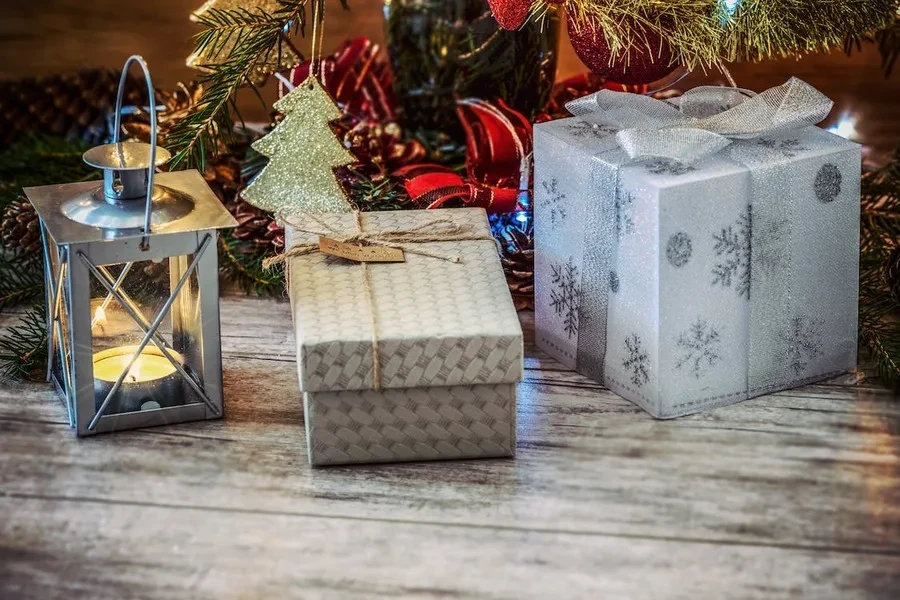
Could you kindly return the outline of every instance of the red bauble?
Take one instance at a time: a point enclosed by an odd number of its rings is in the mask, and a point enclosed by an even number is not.
[[[653,82],[661,79],[675,70],[676,66],[671,64],[672,58],[672,50],[670,44],[656,32],[651,30],[644,30],[639,26],[632,25],[640,39],[644,40],[640,44],[636,43],[626,58],[622,58],[613,63],[610,61],[611,51],[602,29],[587,22],[576,24],[571,13],[567,17],[569,38],[576,54],[591,71],[614,82],[626,84],[644,84]]]
[[[495,19],[502,28],[508,30],[515,30],[521,27],[526,21],[534,0],[488,0],[489,7]]]

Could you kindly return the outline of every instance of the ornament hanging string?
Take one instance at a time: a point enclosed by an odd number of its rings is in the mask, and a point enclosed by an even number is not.
[[[325,85],[324,76],[323,50],[324,42],[324,0],[313,0],[312,5],[312,15],[313,25],[311,45],[310,72],[310,77],[318,77],[323,86]]]
[[[355,232],[348,234],[333,227],[311,214],[303,212],[286,217],[289,208],[278,212],[278,222],[294,227],[299,232],[328,238],[344,244],[365,244],[405,250],[405,252],[454,263],[461,263],[460,256],[437,253],[416,245],[433,242],[474,241],[497,241],[489,234],[476,234],[469,228],[462,227],[448,218],[437,218],[407,229],[364,232],[361,212],[354,211]],[[371,324],[373,360],[373,390],[378,391],[382,389],[378,326],[369,263],[360,261],[363,288]],[[283,253],[263,261],[263,269],[269,269],[290,259],[320,252],[320,245],[318,241],[297,243]]]

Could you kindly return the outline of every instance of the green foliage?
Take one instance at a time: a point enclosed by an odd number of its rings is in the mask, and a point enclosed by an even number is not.
[[[8,327],[5,334],[0,337],[0,381],[7,379],[14,380],[24,379],[30,375],[38,368],[46,364],[47,354],[47,344],[46,329],[43,304],[37,304],[26,311],[20,320],[18,325]]]
[[[278,269],[267,270],[262,267],[263,260],[272,254],[260,248],[253,247],[234,238],[229,231],[222,232],[219,243],[220,270],[228,280],[238,285],[240,289],[246,293],[254,293],[258,295],[274,295],[283,292],[285,283],[283,273]]]
[[[0,153],[0,211],[4,210],[10,202],[22,196],[22,187],[86,180],[98,177],[97,171],[83,163],[82,155],[90,146],[80,140],[67,140],[62,138],[42,135],[33,135],[24,137]]]
[[[219,143],[229,144],[232,140],[235,120],[240,120],[235,101],[235,94],[240,87],[249,86],[255,89],[250,76],[256,65],[268,57],[277,56],[285,37],[299,33],[305,36],[307,29],[307,6],[311,7],[321,24],[325,0],[282,0],[280,8],[270,14],[258,7],[255,12],[246,9],[230,10],[210,9],[198,17],[205,30],[195,36],[195,52],[210,55],[217,55],[230,46],[231,50],[220,64],[208,65],[209,72],[199,78],[203,91],[201,98],[186,117],[173,127],[167,137],[167,145],[174,154],[169,168],[197,166],[202,170],[208,155],[216,152]],[[341,0],[341,4],[347,9],[347,0]]]
[[[882,67],[886,76],[890,76],[898,58],[900,58],[900,15],[891,25],[873,35],[858,36],[854,35],[849,36],[845,42],[845,53],[850,54],[855,50],[860,50],[863,42],[872,43],[876,44],[881,55],[882,59]]]
[[[347,191],[352,202],[359,211],[364,212],[402,210],[413,208],[408,194],[402,184],[394,178],[387,176],[375,179],[366,174],[363,170],[355,167],[348,167],[344,169]]]
[[[898,0],[744,0],[740,2],[726,2],[717,0],[568,0],[566,7],[577,23],[600,28],[615,59],[622,58],[635,47],[652,47],[651,39],[663,37],[672,49],[673,63],[686,66],[692,70],[717,67],[729,62],[756,61],[823,51],[842,46],[848,38],[863,38],[887,27],[893,22],[898,8]],[[539,0],[536,12],[544,11],[552,0]]]
[[[0,154],[0,216],[11,202],[21,198],[23,187],[87,180],[98,177],[97,172],[82,161],[82,154],[88,147],[86,143],[79,140],[66,140],[62,138],[35,135],[23,138]],[[43,268],[41,252],[27,253],[8,249],[0,246],[0,313],[8,307],[38,300],[43,293]]]
[[[559,38],[559,16],[556,10],[548,12],[543,22],[530,23],[515,31],[502,30],[493,20],[484,18],[485,4],[482,0],[451,0],[424,2],[417,0],[394,0],[385,10],[387,35],[394,78],[393,85],[402,106],[405,126],[410,130],[430,136],[437,132],[459,143],[465,142],[465,134],[456,113],[457,98],[476,97],[491,101],[500,98],[527,116],[533,116],[546,106],[553,84]]]
[[[42,259],[40,253],[12,255],[0,250],[0,313],[10,307],[37,300],[43,295],[44,287]]]
[[[892,300],[885,276],[886,262],[891,250],[900,243],[900,149],[890,164],[877,172],[867,174],[862,180],[862,206],[861,229],[859,337],[861,346],[867,350],[874,362],[877,373],[889,386],[900,387],[900,306]]]

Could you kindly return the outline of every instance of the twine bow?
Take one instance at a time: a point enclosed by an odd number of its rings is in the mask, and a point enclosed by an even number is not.
[[[365,232],[360,211],[354,212],[355,232],[349,233],[337,229],[320,219],[306,212],[285,216],[293,209],[287,208],[278,213],[279,222],[290,225],[299,232],[316,236],[324,236],[341,243],[374,245],[402,250],[409,253],[454,263],[461,263],[460,256],[440,253],[419,246],[423,244],[437,242],[474,241],[484,240],[497,242],[490,234],[476,234],[470,226],[463,226],[446,217],[432,219],[418,225],[404,229],[384,230]],[[381,391],[381,359],[378,344],[378,325],[374,305],[370,268],[368,262],[360,262],[362,281],[371,322],[373,361],[373,390]],[[291,259],[319,252],[320,248],[318,241],[297,242],[282,254],[266,259],[262,264],[266,270]]]
[[[706,86],[693,89],[673,101],[658,100],[648,96],[605,90],[567,103],[566,107],[576,117],[589,123],[617,129],[616,140],[629,157],[636,160],[653,157],[660,157],[690,163],[720,151],[735,140],[751,139],[766,135],[776,135],[818,124],[831,112],[833,102],[813,87],[797,78],[792,78],[785,83],[758,94],[738,88]]]

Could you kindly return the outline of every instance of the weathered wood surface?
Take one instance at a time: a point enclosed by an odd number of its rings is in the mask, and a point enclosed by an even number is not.
[[[65,424],[64,408],[45,385],[21,384],[0,389],[0,598],[284,598],[400,596],[414,598],[457,597],[526,598],[897,598],[900,593],[900,398],[853,375],[674,421],[656,421],[602,387],[564,369],[529,346],[526,379],[519,387],[519,455],[517,459],[311,469],[307,462],[288,305],[283,301],[230,297],[222,301],[226,419],[76,440]]]

